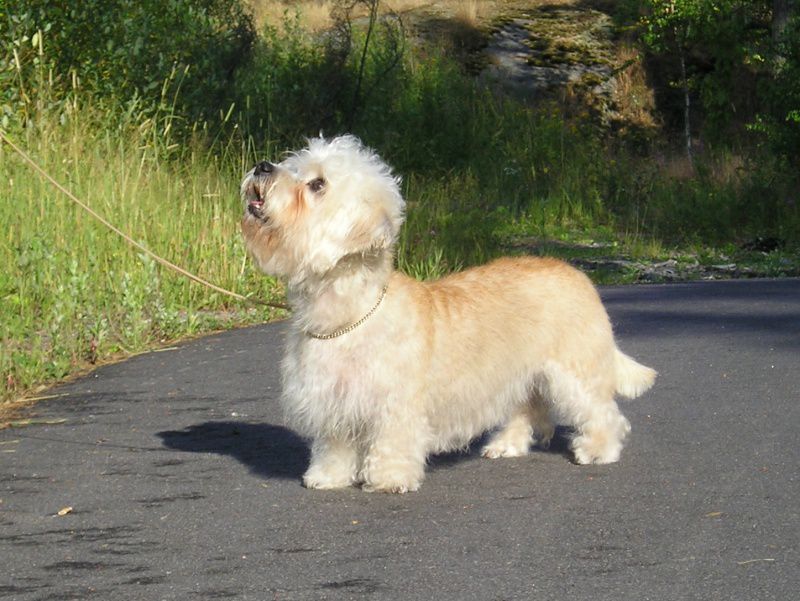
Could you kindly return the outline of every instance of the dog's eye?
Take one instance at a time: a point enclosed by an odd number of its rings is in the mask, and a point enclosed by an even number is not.
[[[321,191],[324,187],[326,182],[323,178],[317,178],[308,182],[307,186],[313,193],[317,193]]]

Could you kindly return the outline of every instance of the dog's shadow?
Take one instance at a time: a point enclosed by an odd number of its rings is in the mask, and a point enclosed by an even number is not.
[[[210,453],[230,456],[249,468],[255,474],[267,478],[299,479],[308,467],[310,452],[305,440],[287,428],[278,425],[230,421],[212,421],[189,426],[183,430],[159,432],[158,435],[166,447],[183,452]]]
[[[230,456],[249,468],[251,472],[265,478],[299,479],[309,466],[310,452],[306,441],[294,432],[284,427],[265,423],[255,423],[228,421],[214,421],[189,426],[181,430],[158,432],[166,448],[184,452],[211,453]],[[488,434],[473,441],[465,450],[434,455],[429,458],[428,467],[433,470],[444,468],[479,457],[481,449],[488,439]],[[531,452],[544,452],[560,454],[571,457],[568,445],[571,429],[558,427],[547,452],[535,447]]]

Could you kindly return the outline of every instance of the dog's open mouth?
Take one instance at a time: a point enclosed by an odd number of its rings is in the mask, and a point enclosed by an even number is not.
[[[259,191],[257,186],[253,185],[251,188],[248,195],[247,210],[250,214],[259,219],[266,220],[266,217],[263,211],[263,209],[265,202]]]

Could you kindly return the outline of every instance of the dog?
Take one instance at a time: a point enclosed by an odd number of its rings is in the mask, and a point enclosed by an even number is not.
[[[365,491],[400,493],[417,490],[423,481],[427,456],[465,448],[482,433],[495,430],[481,452],[487,458],[516,457],[526,455],[534,442],[546,449],[554,433],[554,422],[574,427],[570,446],[577,464],[617,462],[630,425],[615,403],[615,395],[635,398],[652,386],[657,372],[636,362],[617,348],[607,313],[587,276],[558,259],[530,257],[504,258],[433,281],[420,282],[394,270],[394,251],[405,214],[399,179],[387,164],[355,137],[347,135],[331,139],[317,138],[279,163],[259,162],[242,180],[241,195],[245,209],[241,226],[247,250],[262,271],[285,280],[292,313],[281,367],[284,408],[291,425],[312,442],[310,463],[302,481],[310,489],[333,489],[360,484]]]

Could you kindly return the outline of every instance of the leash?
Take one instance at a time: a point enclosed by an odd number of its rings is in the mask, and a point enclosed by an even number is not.
[[[101,215],[79,199],[71,192],[52,177],[11,140],[6,135],[4,131],[0,128],[0,139],[7,144],[37,173],[73,202],[106,227],[130,244],[162,265],[193,281],[219,293],[223,294],[243,302],[285,310],[290,310],[289,306],[283,303],[270,302],[251,298],[218,286],[196,275],[158,255],[115,226]]]

